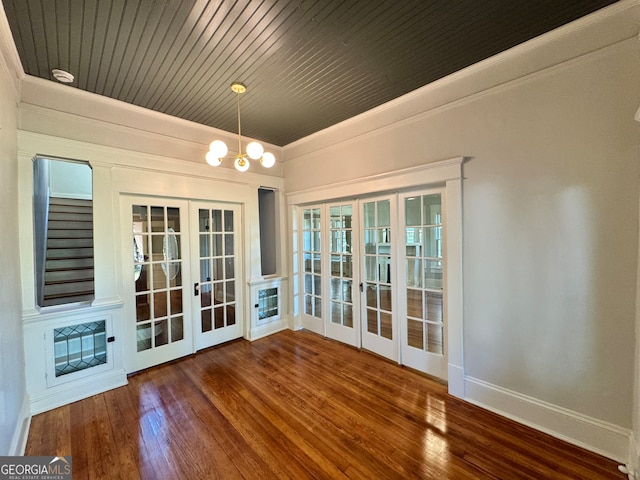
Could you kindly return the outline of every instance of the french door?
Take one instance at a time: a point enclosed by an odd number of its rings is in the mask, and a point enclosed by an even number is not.
[[[357,225],[354,221],[357,217],[356,211],[358,206],[353,203],[347,202],[327,205],[326,210],[328,217],[328,281],[328,318],[326,322],[326,336],[350,345],[359,346],[359,339],[360,327],[357,315],[358,311],[357,301],[358,297],[357,271],[353,268],[357,263],[358,246],[357,233]]]
[[[427,192],[401,195],[399,199],[400,224],[404,230],[398,255],[403,263],[402,273],[398,279],[400,296],[401,354],[403,364],[443,379],[447,379],[446,322],[444,281],[446,276],[445,259],[444,222],[443,191],[431,190]]]
[[[191,202],[191,225],[198,229],[191,237],[191,251],[196,253],[192,254],[192,269],[199,273],[193,284],[192,309],[194,313],[195,341],[196,350],[222,343],[242,336],[242,295],[240,278],[242,270],[240,259],[241,245],[241,236],[239,230],[241,223],[241,214],[239,205],[216,204],[197,202]]]
[[[445,229],[443,201],[443,190],[433,189],[410,193],[396,194],[304,207],[301,212],[301,288],[303,292],[301,308],[302,326],[327,337],[365,349],[442,379],[447,379],[446,322],[446,294],[444,290],[446,270],[444,242]]]
[[[131,372],[143,369],[193,353],[197,350],[243,336],[243,319],[241,305],[241,281],[240,230],[242,223],[239,206],[150,197],[122,196],[121,201],[123,251],[133,253],[123,257],[125,277],[126,355],[127,370]]]
[[[301,251],[303,272],[301,276],[302,280],[302,300],[301,317],[303,327],[318,334],[325,335],[325,327],[322,308],[323,300],[322,288],[323,278],[323,238],[321,230],[322,206],[303,208],[301,223],[302,247]]]
[[[398,344],[397,323],[394,311],[396,307],[395,295],[397,282],[396,275],[395,254],[393,250],[397,237],[395,223],[392,218],[395,213],[395,196],[367,199],[361,202],[362,221],[361,234],[362,255],[360,284],[362,293],[361,300],[362,347],[373,352],[393,360],[398,360]]]

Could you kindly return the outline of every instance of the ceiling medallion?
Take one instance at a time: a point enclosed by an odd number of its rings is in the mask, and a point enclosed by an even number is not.
[[[221,140],[215,140],[210,144],[209,151],[206,155],[206,160],[209,165],[214,166],[220,166],[224,158],[235,158],[234,165],[237,170],[241,172],[246,172],[249,168],[249,159],[259,160],[262,165],[267,168],[271,168],[275,163],[275,156],[269,152],[264,152],[264,148],[260,143],[253,141],[248,144],[246,148],[246,153],[242,153],[241,134],[240,107],[240,95],[246,92],[247,88],[244,84],[237,82],[231,85],[232,90],[237,96],[238,137],[238,149],[237,153],[231,152],[231,156],[227,157],[228,149],[226,144]]]

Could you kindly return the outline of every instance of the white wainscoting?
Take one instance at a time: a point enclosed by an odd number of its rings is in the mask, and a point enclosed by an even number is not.
[[[245,338],[250,341],[256,340],[289,328],[289,323],[286,308],[287,305],[288,281],[287,277],[275,277],[249,281],[251,292],[251,312],[249,325]],[[278,289],[278,297],[277,314],[263,319],[259,318],[259,291],[272,288]]]
[[[27,388],[29,403],[29,414],[34,415],[127,384],[127,377],[122,363],[121,342],[118,327],[122,322],[122,303],[114,303],[100,306],[90,305],[61,309],[43,310],[37,314],[24,317],[24,340]],[[106,363],[56,377],[53,343],[53,329],[102,320],[106,321],[106,336],[115,338],[107,343],[107,356]]]

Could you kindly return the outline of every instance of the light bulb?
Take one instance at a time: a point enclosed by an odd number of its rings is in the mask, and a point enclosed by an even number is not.
[[[264,151],[264,149],[260,143],[256,142],[252,142],[247,145],[247,146],[246,150],[249,157],[255,160],[257,160],[263,155]]]
[[[260,160],[262,165],[266,168],[270,168],[274,165],[276,160],[274,155],[273,154],[269,152],[265,152],[262,156],[261,160]]]
[[[249,168],[249,161],[245,158],[244,157],[239,155],[236,159],[234,163],[235,168],[239,171],[242,172],[246,172]]]
[[[215,167],[221,165],[221,159],[216,156],[216,154],[211,151],[207,152],[206,157],[205,157],[208,164]]]
[[[214,140],[210,145],[209,151],[217,158],[219,159],[227,155],[228,150],[227,146],[223,141],[219,140]]]

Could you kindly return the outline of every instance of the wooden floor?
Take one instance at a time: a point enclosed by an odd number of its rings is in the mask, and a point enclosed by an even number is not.
[[[417,478],[440,479],[624,479],[616,463],[533,430],[449,396],[446,387],[412,371],[375,356],[308,333],[286,331],[255,342],[237,341],[131,376],[128,385],[33,417],[25,455],[72,455],[73,479],[151,479],[318,478],[400,479]]]

